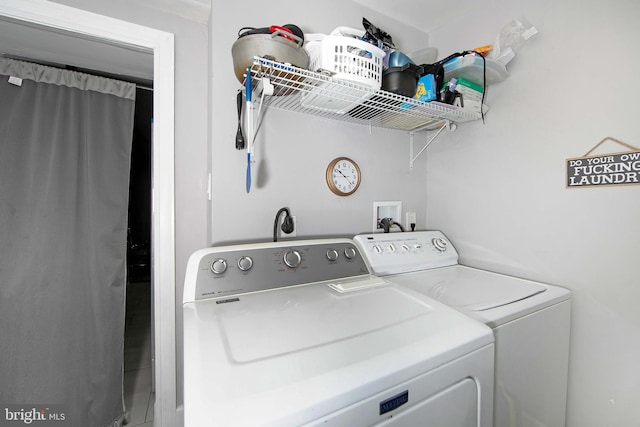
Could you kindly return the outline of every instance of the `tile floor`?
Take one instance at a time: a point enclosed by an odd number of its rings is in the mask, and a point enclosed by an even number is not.
[[[127,291],[125,329],[124,374],[124,393],[125,407],[128,414],[128,422],[127,427],[152,427],[153,423],[155,395],[152,391],[151,346],[151,288],[149,282],[128,283]]]

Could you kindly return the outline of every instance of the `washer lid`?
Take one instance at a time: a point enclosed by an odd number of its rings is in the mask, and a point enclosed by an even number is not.
[[[395,276],[392,280],[397,283],[401,283],[430,297],[451,306],[468,311],[483,311],[506,305],[528,298],[546,291],[546,287],[539,283],[534,282],[460,266],[453,266],[420,273]]]

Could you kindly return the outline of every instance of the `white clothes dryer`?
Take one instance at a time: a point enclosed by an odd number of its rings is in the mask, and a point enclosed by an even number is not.
[[[420,231],[416,232],[357,235],[354,239],[364,255],[373,273],[444,303],[490,326],[494,331],[496,347],[494,405],[494,426],[499,427],[560,427],[565,425],[570,326],[571,293],[568,289],[469,267],[458,264],[458,253],[448,239],[439,231]]]
[[[372,275],[358,249],[350,238],[280,242],[207,248],[193,254],[188,262],[183,299],[184,333],[184,427],[285,426],[387,426],[488,427],[492,426],[494,345],[491,329],[447,306],[410,289]]]

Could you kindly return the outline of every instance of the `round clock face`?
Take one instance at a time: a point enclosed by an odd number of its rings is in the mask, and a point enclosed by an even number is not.
[[[357,164],[351,159],[344,157],[336,158],[327,166],[326,177],[327,184],[333,193],[342,196],[346,196],[354,193],[360,184],[361,180],[360,170]]]

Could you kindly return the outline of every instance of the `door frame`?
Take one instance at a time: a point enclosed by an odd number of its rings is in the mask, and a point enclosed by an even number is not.
[[[156,403],[154,410],[154,425],[158,427],[174,427],[184,424],[177,414],[176,387],[175,258],[175,198],[174,175],[174,35],[169,33],[51,2],[24,0],[3,0],[0,4],[0,17],[73,35],[77,37],[130,48],[141,52],[153,54],[153,71],[154,91],[152,135],[152,267],[151,276],[154,296],[155,374]]]

